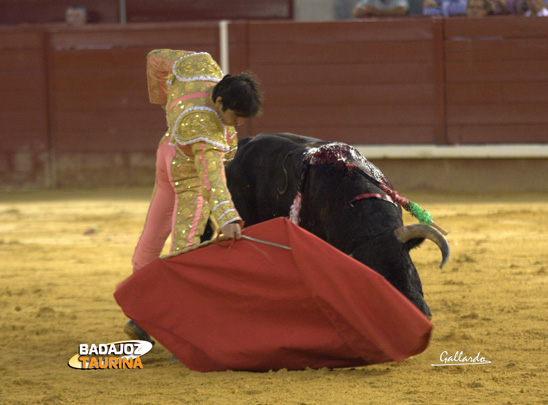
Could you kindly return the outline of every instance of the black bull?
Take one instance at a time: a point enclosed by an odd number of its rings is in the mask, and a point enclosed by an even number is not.
[[[348,155],[340,161],[320,162],[313,164],[307,157],[319,147],[329,143],[318,139],[289,134],[262,134],[240,141],[237,155],[226,167],[228,186],[237,209],[247,226],[281,216],[287,217],[298,191],[302,191],[302,205],[299,225],[381,274],[427,316],[432,315],[424,299],[421,281],[409,254],[409,250],[419,245],[426,238],[436,241],[446,261],[449,250],[446,239],[432,228],[418,224],[404,228],[400,207],[385,199],[386,195],[367,174],[373,170],[377,178],[390,184],[381,172],[360,155],[358,160]],[[357,195],[366,197],[356,199]]]

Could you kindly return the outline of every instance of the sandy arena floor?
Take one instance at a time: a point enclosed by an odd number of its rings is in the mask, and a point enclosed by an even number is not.
[[[260,373],[238,372],[197,373],[187,369],[158,343],[143,359],[143,369],[81,371],[68,367],[67,362],[77,352],[79,343],[105,343],[125,339],[122,329],[126,319],[113,299],[115,285],[131,274],[130,259],[144,220],[150,194],[150,189],[12,192],[0,194],[0,404],[92,404],[96,403],[167,404],[175,403],[194,404],[412,404],[417,403],[548,404],[548,362],[547,347],[548,327],[548,194],[486,195],[444,195],[433,193],[402,193],[431,212],[438,223],[450,231],[451,258],[445,269],[439,270],[440,252],[429,241],[411,254],[421,276],[427,301],[433,313],[434,333],[429,347],[424,353],[400,363],[391,363],[353,369],[286,371]],[[444,351],[474,356],[479,352],[491,364],[435,367]],[[97,233],[83,234],[91,227],[97,227]],[[413,219],[406,215],[405,222],[410,224]]]

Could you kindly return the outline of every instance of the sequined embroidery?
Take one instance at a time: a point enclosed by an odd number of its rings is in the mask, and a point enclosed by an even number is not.
[[[198,52],[180,57],[173,65],[172,73],[180,81],[209,81],[216,82],[220,81],[223,75],[221,70],[217,63],[213,59],[210,54],[203,52]]]
[[[226,128],[216,111],[210,107],[200,106],[185,109],[177,118],[173,126],[172,132],[174,140],[180,145],[189,145],[195,142],[206,142],[227,153],[230,149],[225,137]]]
[[[172,239],[172,251],[177,251],[185,247],[199,242],[199,235],[203,234],[208,219],[211,214],[221,226],[241,219],[234,206],[229,192],[225,185],[225,177],[223,161],[223,153],[215,149],[210,144],[192,143],[192,150],[194,157],[181,154],[179,148],[175,155],[171,167],[171,171],[177,197],[177,207]],[[195,163],[202,160],[204,165]]]

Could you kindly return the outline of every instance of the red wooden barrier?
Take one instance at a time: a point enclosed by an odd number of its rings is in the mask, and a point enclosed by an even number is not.
[[[0,31],[0,74],[2,78],[0,85],[1,94],[0,101],[0,119],[2,126],[2,144],[2,149],[27,147],[39,150],[47,148],[47,105],[45,97],[46,73],[46,67],[44,49],[44,33],[39,31],[12,31],[6,32]]]
[[[428,19],[313,23],[249,23],[248,67],[262,79],[266,96],[265,115],[250,123],[251,133],[281,131],[287,131],[353,143],[434,143],[434,68],[432,23]]]
[[[46,174],[48,167],[49,136],[47,92],[47,65],[44,45],[45,41],[45,35],[42,31],[26,30],[0,30],[0,184],[8,184],[21,181],[32,184],[46,184]]]
[[[517,143],[548,142],[548,26],[543,19],[508,17],[493,18],[408,19],[314,23],[310,22],[236,22],[229,24],[229,48],[231,73],[249,69],[255,72],[262,82],[265,95],[264,114],[239,130],[241,137],[267,131],[288,131],[334,140],[363,144],[424,144],[513,142]],[[153,48],[166,48],[208,51],[219,61],[219,25],[213,22],[111,25],[89,25],[79,28],[70,28],[59,25],[0,29],[0,184],[26,183],[69,184],[60,176],[70,168],[78,172],[78,165],[110,154],[109,162],[121,162],[116,170],[130,174],[114,181],[123,183],[136,172],[129,165],[145,156],[152,160],[158,140],[166,128],[162,109],[149,103],[146,91],[145,56]]]
[[[213,23],[207,23],[155,25],[106,26],[100,29],[71,31],[61,30],[50,32],[50,84],[52,97],[51,102],[56,107],[52,117],[55,149],[62,152],[91,151],[96,152],[131,151],[154,151],[162,134],[166,131],[164,112],[159,106],[150,104],[148,100],[146,78],[146,55],[151,49],[162,48],[201,50],[209,52],[218,59],[218,25]]]
[[[505,18],[469,19],[449,19],[445,21],[446,80],[447,136],[450,142],[461,143],[477,143],[548,142],[548,24],[543,19],[512,17]]]

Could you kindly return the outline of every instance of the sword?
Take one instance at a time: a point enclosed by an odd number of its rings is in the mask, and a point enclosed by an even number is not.
[[[277,247],[289,250],[292,250],[291,247],[264,240],[256,238],[241,234],[241,238],[260,243]],[[225,236],[220,233],[220,227],[214,217],[210,217],[214,231],[211,240],[216,240]],[[229,239],[224,239],[227,240]]]
[[[231,239],[225,239],[224,235],[220,234],[222,235],[218,238],[213,239],[182,249],[182,250],[161,256],[163,260],[171,258],[190,251],[196,250],[199,248],[214,244],[220,241],[226,241]],[[241,238],[244,239],[281,248],[288,250],[292,250],[291,247],[276,243],[256,238],[241,234]]]
[[[260,239],[241,234],[241,238],[244,239],[260,243],[277,247],[289,250],[292,250],[292,248],[288,246],[272,242]]]

